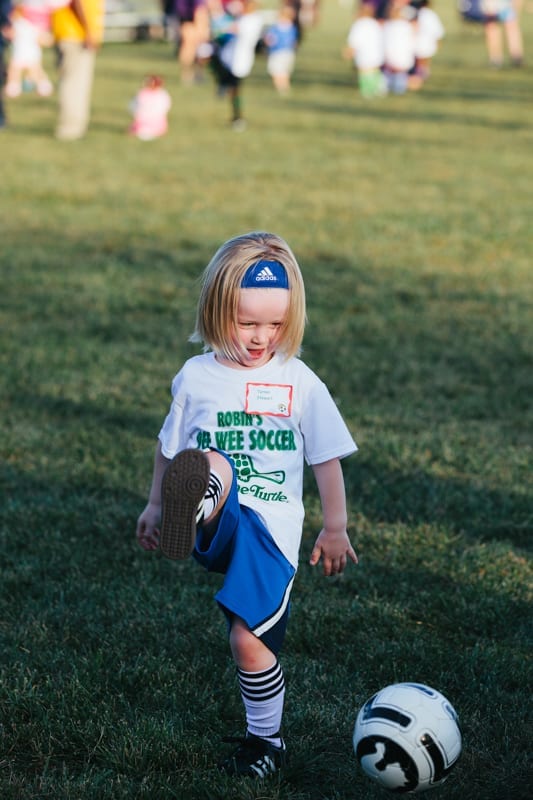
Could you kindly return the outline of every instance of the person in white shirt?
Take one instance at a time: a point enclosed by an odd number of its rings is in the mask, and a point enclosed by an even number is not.
[[[385,61],[383,26],[375,17],[375,8],[372,2],[363,2],[358,10],[349,32],[345,56],[352,58],[357,69],[359,89],[362,96],[366,98],[381,96],[387,92],[386,84],[382,69]]]
[[[429,5],[429,0],[418,0],[417,5],[418,11],[415,26],[415,64],[414,71],[409,80],[409,89],[419,89],[429,76],[430,72],[431,61],[438,49],[440,41],[445,36],[445,29],[439,16]]]
[[[388,17],[383,24],[385,56],[385,72],[387,79],[389,91],[395,94],[404,94],[408,87],[408,76],[415,63],[415,34],[414,25],[411,19],[407,0],[392,0]]]
[[[348,561],[358,562],[347,532],[347,509],[341,460],[358,449],[324,382],[298,358],[306,320],[304,283],[299,266],[287,243],[274,233],[254,232],[232,238],[220,247],[205,270],[192,340],[204,343],[204,353],[188,359],[172,381],[172,404],[159,434],[149,501],[137,521],[137,540],[146,551],[159,549],[171,559],[192,556],[209,570],[224,574],[223,583],[215,598],[227,619],[231,652],[236,663],[247,728],[235,752],[223,760],[219,767],[228,774],[262,777],[283,767],[286,746],[280,733],[286,682],[277,656],[284,639],[289,612],[289,599],[298,563],[304,517],[303,494],[303,462],[310,464],[317,482],[323,513],[323,526],[311,551],[310,564],[322,563],[324,576],[342,574]]]

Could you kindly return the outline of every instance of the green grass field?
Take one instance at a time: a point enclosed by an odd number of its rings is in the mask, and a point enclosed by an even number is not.
[[[464,754],[447,783],[430,796],[450,800],[527,800],[531,795],[531,772],[532,284],[531,259],[532,68],[488,70],[481,29],[460,23],[452,3],[434,2],[448,30],[429,82],[420,93],[365,103],[358,95],[353,70],[340,56],[351,18],[350,8],[325,0],[321,24],[309,33],[299,55],[291,97],[275,96],[261,56],[243,91],[249,130],[239,135],[227,127],[227,101],[215,98],[213,83],[182,88],[168,43],[107,44],[99,54],[91,128],[85,141],[63,145],[54,140],[55,102],[28,95],[7,104],[11,127],[1,132],[1,379],[0,798],[6,800],[372,800],[387,796],[357,768],[350,738],[358,708],[376,690],[394,681],[421,680],[447,694],[461,716]],[[242,733],[243,715],[223,620],[212,599],[220,580],[191,563],[172,563],[137,548],[133,530],[149,489],[155,439],[168,405],[170,380],[188,355],[200,273],[216,248],[230,236],[252,229],[271,229],[288,239],[301,264],[308,290],[309,321],[303,358],[328,384],[361,449],[345,463],[351,536],[361,561],[340,579],[328,580],[306,563],[321,523],[317,492],[308,474],[304,541],[286,644],[281,657],[288,685],[284,729],[289,749],[289,767],[279,779],[257,785],[221,778],[216,769],[223,735]],[[127,137],[128,103],[147,71],[163,73],[173,98],[169,136],[143,144]],[[527,54],[533,60],[533,9],[528,1],[523,17]],[[46,61],[55,79],[51,52]]]

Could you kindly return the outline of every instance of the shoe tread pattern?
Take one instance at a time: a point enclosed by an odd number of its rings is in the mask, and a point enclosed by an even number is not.
[[[204,496],[208,486],[210,470],[208,458],[201,450],[189,449],[177,454],[167,467],[162,480],[162,512],[160,546],[162,553],[168,558],[174,560],[187,558],[193,550],[196,536],[196,518],[198,507]]]

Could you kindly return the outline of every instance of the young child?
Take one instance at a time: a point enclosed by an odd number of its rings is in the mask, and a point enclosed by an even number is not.
[[[211,60],[211,64],[218,86],[219,95],[227,93],[230,99],[232,115],[231,123],[234,130],[241,131],[245,129],[246,123],[242,113],[242,107],[241,88],[243,79],[251,73],[255,59],[255,51],[261,35],[263,24],[263,16],[254,0],[235,0],[231,4],[231,13],[234,17],[233,22],[224,33],[219,32],[219,43],[215,47]]]
[[[484,0],[482,6],[486,45],[489,58],[489,62],[492,67],[500,68],[503,64],[504,50],[503,40],[505,35],[511,63],[518,68],[523,65],[524,50],[523,37],[519,17],[522,4],[522,0]]]
[[[375,17],[375,8],[373,2],[361,3],[348,35],[348,46],[345,52],[346,57],[352,58],[357,69],[359,89],[362,96],[368,98],[383,96],[387,91],[386,82],[382,70],[384,63],[384,45],[383,26]]]
[[[416,90],[420,88],[430,75],[431,60],[438,50],[439,43],[445,33],[443,24],[437,13],[430,7],[429,0],[417,0],[416,8],[418,9],[415,26],[415,38],[414,42],[415,52],[415,62],[413,74],[409,77],[409,88]]]
[[[43,0],[23,0],[14,6],[12,17],[12,47],[7,76],[6,95],[11,98],[16,98],[21,94],[25,81],[43,97],[49,97],[53,91],[53,86],[42,64],[42,47],[53,44],[50,29],[50,22],[52,6]]]
[[[285,744],[280,731],[285,690],[284,674],[277,657],[283,642],[289,613],[289,598],[297,567],[304,515],[302,498],[304,459],[312,466],[322,503],[323,527],[313,547],[309,563],[316,566],[322,558],[324,576],[342,574],[348,560],[358,562],[348,536],[345,491],[340,459],[358,449],[325,385],[298,357],[306,319],[304,284],[298,263],[286,242],[272,233],[254,232],[232,238],[218,249],[204,273],[193,340],[204,343],[204,353],[187,360],[172,382],[173,403],[160,431],[148,503],[137,521],[137,540],[145,550],[161,549],[169,558],[185,558],[190,554],[207,569],[225,574],[223,583],[215,598],[228,621],[229,638],[248,726],[235,751],[219,765],[227,774],[263,777],[278,770],[284,764]]]
[[[295,21],[296,12],[292,6],[285,4],[280,7],[277,21],[269,27],[264,37],[268,52],[267,63],[267,70],[273,81],[274,86],[280,94],[287,94],[291,87],[291,77],[294,70],[296,51],[298,44],[298,31]]]
[[[171,106],[171,99],[169,94],[163,86],[163,81],[161,77],[156,75],[150,75],[145,80],[144,86],[140,89],[129,107],[134,117],[129,132],[141,140],[149,141],[164,135],[168,129],[168,121],[167,116]]]
[[[415,31],[414,24],[411,20],[410,9],[407,8],[409,0],[391,0],[388,17],[383,24],[385,56],[385,72],[389,91],[395,94],[404,94],[408,88],[409,72],[414,67],[415,59]]]

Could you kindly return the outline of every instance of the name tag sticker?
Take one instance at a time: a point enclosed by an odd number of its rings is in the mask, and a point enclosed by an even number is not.
[[[250,414],[254,414],[287,417],[291,416],[292,406],[293,386],[278,384],[247,383],[246,388],[245,411]]]

